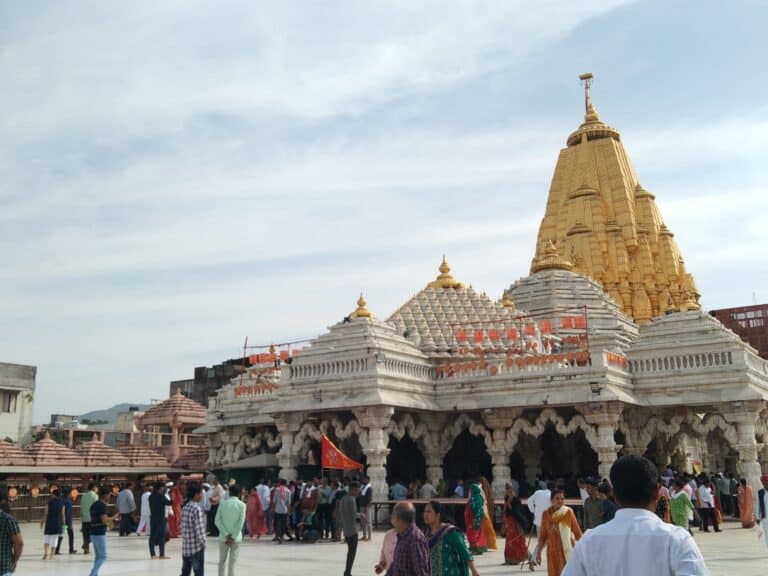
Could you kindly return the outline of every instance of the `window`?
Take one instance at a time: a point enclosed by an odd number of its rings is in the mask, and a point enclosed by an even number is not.
[[[18,393],[19,392],[13,391],[2,390],[4,391],[0,391],[0,412],[5,413],[12,413],[16,412],[16,405]]]

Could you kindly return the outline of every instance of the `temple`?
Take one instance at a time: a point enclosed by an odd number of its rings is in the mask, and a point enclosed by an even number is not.
[[[735,472],[757,486],[762,469],[768,471],[768,363],[729,329],[700,309],[698,290],[650,192],[641,187],[617,131],[601,121],[588,95],[591,75],[587,75],[586,117],[570,137],[557,162],[529,276],[513,281],[497,300],[457,279],[444,257],[433,280],[425,275],[424,288],[387,317],[361,295],[349,313],[299,351],[272,350],[211,397],[203,431],[209,435],[209,468],[234,468],[246,461],[278,464],[280,476],[289,479],[317,472],[320,435],[327,434],[346,454],[365,464],[377,499],[385,499],[389,482],[427,477],[434,485],[483,473],[499,495],[510,478],[599,474],[605,477],[619,454],[644,454],[660,465]]]

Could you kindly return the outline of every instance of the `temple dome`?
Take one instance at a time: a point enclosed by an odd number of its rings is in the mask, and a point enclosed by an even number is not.
[[[440,267],[440,275],[432,282],[402,305],[388,318],[388,322],[395,325],[398,331],[430,355],[445,353],[455,347],[455,332],[459,327],[470,330],[474,328],[481,329],[489,322],[513,318],[518,315],[514,306],[494,301],[484,293],[480,293],[456,280],[450,275],[450,269],[444,257]]]

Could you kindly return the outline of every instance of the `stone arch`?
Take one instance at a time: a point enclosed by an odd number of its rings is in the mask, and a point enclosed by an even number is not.
[[[457,437],[467,429],[472,436],[483,436],[486,449],[490,449],[492,445],[492,434],[482,423],[478,422],[466,414],[461,414],[452,424],[445,428],[441,437],[441,447],[444,452],[450,449]]]
[[[426,476],[426,446],[430,441],[430,435],[426,426],[422,423],[417,424],[412,415],[408,413],[400,414],[399,420],[392,419],[387,431],[389,435],[388,452],[386,461],[387,477],[387,483],[391,485],[394,481],[399,480],[405,483],[409,483],[414,480],[424,480]]]
[[[320,442],[323,435],[329,435],[331,428],[336,439],[342,441],[351,438],[353,434],[357,435],[360,446],[364,446],[367,441],[367,431],[360,426],[359,422],[355,419],[351,419],[345,425],[337,415],[334,415],[329,418],[324,418],[317,424],[312,421],[305,422],[299,429],[294,438],[294,442],[292,448],[292,453],[300,458],[305,456],[314,442]]]
[[[541,436],[544,432],[548,423],[554,425],[554,429],[561,435],[565,437],[580,429],[584,434],[591,446],[596,447],[598,440],[598,436],[594,427],[587,422],[583,416],[579,414],[575,415],[566,423],[565,419],[552,408],[545,408],[538,416],[532,424],[524,418],[519,418],[507,432],[505,442],[505,447],[511,453],[517,445],[520,433],[525,433],[535,438]]]

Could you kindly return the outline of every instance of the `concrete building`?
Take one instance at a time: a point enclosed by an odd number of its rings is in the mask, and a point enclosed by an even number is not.
[[[30,441],[37,368],[33,366],[5,363],[0,363],[0,439],[7,439],[15,443],[24,444]]]
[[[377,500],[386,498],[388,486],[394,479],[429,479],[434,485],[481,474],[491,479],[497,496],[512,477],[532,479],[536,473],[553,478],[592,474],[605,477],[620,454],[644,454],[658,463],[690,470],[697,461],[707,470],[737,472],[758,487],[761,469],[768,470],[768,363],[723,324],[700,309],[698,289],[651,194],[641,186],[617,130],[601,121],[587,93],[585,121],[567,139],[557,163],[529,275],[513,282],[496,300],[455,279],[444,258],[437,277],[383,320],[377,318],[361,295],[353,312],[327,329],[298,354],[272,371],[251,370],[222,387],[210,402],[204,431],[209,434],[209,466],[220,469],[265,454],[277,459],[282,477],[291,479],[302,473],[302,467],[318,462],[319,441],[324,433],[351,457],[365,464]]]

